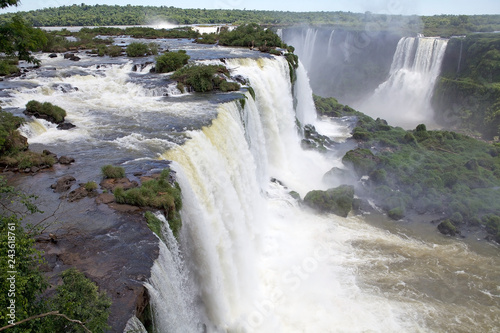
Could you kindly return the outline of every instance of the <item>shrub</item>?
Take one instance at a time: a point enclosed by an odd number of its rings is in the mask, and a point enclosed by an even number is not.
[[[66,111],[60,107],[59,107],[48,102],[41,103],[34,100],[30,100],[26,105],[26,110],[25,112],[29,115],[34,115],[35,117],[42,118],[47,120],[58,124],[63,122],[66,115]]]
[[[91,181],[86,183],[85,182],[84,187],[85,189],[90,192],[96,190],[98,187],[97,183],[93,181]]]
[[[72,319],[77,319],[83,322],[88,329],[93,332],[105,332],[110,328],[107,324],[107,320],[109,316],[109,308],[111,305],[111,299],[103,292],[99,292],[97,285],[85,277],[85,275],[74,268],[71,268],[61,273],[63,284],[57,287],[56,291],[56,295],[50,303],[50,308],[56,310]],[[51,317],[48,325],[52,326],[53,332],[77,332],[84,331],[77,325],[68,323],[68,321],[59,317]]]
[[[126,53],[128,57],[141,57],[146,55],[150,53],[150,49],[147,44],[144,43],[134,42],[128,45],[126,49]]]
[[[0,76],[4,76],[12,74],[19,73],[19,68],[15,65],[17,65],[17,61],[13,61],[8,59],[2,59],[4,60],[0,60]]]
[[[125,176],[125,171],[123,167],[119,167],[110,165],[106,165],[101,168],[102,173],[105,178],[124,178]]]
[[[156,72],[160,73],[164,73],[174,71],[179,69],[188,63],[190,56],[186,54],[186,50],[180,50],[176,52],[168,52],[161,55],[156,59]]]
[[[176,80],[184,85],[189,85],[195,92],[205,92],[220,89],[224,91],[230,91],[239,90],[240,86],[238,83],[232,82],[227,82],[224,76],[228,76],[229,72],[225,66],[219,65],[191,65],[180,68],[172,75],[172,79]]]

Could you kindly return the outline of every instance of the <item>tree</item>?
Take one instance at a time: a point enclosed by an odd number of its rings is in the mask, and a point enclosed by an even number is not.
[[[0,8],[3,8],[1,9],[11,6],[17,6],[17,4],[21,1],[19,0],[0,0]]]
[[[20,60],[25,60],[31,63],[38,64],[41,62],[31,55],[29,51],[35,51],[41,49],[47,42],[47,38],[45,34],[42,30],[34,28],[30,25],[19,15],[15,15],[10,22],[8,22],[0,26],[0,34],[3,38],[0,41],[0,52],[4,52],[8,55],[17,55]]]

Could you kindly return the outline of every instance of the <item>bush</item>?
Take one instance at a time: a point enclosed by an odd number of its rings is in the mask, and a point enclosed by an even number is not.
[[[188,63],[190,56],[186,54],[186,50],[180,50],[176,52],[168,52],[161,55],[156,59],[156,72],[160,73],[164,73],[174,71],[179,69]]]
[[[72,319],[77,319],[83,322],[88,329],[93,332],[105,332],[110,328],[107,324],[107,320],[109,316],[109,308],[111,305],[111,299],[103,292],[99,292],[97,285],[85,277],[85,275],[74,268],[70,268],[61,274],[63,284],[57,287],[56,292],[56,296],[50,301],[49,305],[52,310],[56,310]],[[82,328],[75,324],[71,324],[65,319],[58,317],[51,317],[48,321],[47,325],[52,328],[52,332],[83,332]]]
[[[96,190],[98,188],[98,184],[96,182],[92,181],[85,183],[84,186],[85,189],[90,192]]]
[[[4,59],[0,61],[0,76],[5,76],[7,75],[19,73],[19,69],[17,66],[17,60]]]
[[[119,167],[110,165],[106,165],[101,168],[102,173],[105,178],[124,178],[125,176],[125,171],[123,167]]]
[[[63,122],[66,115],[66,111],[60,107],[54,105],[48,102],[41,103],[34,100],[30,100],[26,105],[26,109],[25,114],[32,115],[38,118],[42,118],[55,123],[58,124]]]
[[[141,207],[150,207],[165,210],[171,231],[176,235],[180,229],[182,224],[180,214],[179,212],[182,207],[181,189],[177,183],[171,185],[168,180],[170,170],[165,168],[162,172],[158,180],[150,180],[142,183],[140,187],[127,190],[123,190],[122,188],[116,188],[114,192],[115,199],[117,203],[134,205]]]
[[[234,91],[240,89],[240,84],[233,82],[227,82],[224,76],[229,76],[229,72],[225,66],[219,65],[191,65],[180,68],[172,75],[172,79],[174,79],[181,83],[190,87],[197,92],[205,92],[217,89],[225,91]]]
[[[141,57],[150,54],[150,49],[148,45],[144,43],[134,42],[128,45],[126,49],[126,53],[128,57]]]

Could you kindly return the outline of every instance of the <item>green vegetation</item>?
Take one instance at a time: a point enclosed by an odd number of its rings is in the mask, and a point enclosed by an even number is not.
[[[219,36],[219,45],[228,46],[232,46],[255,47],[264,52],[269,52],[270,47],[281,47],[285,48],[287,47],[276,34],[269,29],[265,29],[255,23],[250,24],[245,24],[238,27],[231,31],[223,30]]]
[[[174,71],[179,69],[188,63],[190,56],[186,54],[186,50],[179,50],[176,52],[167,52],[159,56],[156,60],[156,64],[155,68],[156,72],[160,73],[164,73]]]
[[[26,105],[26,114],[34,116],[38,118],[42,118],[55,123],[58,124],[63,122],[66,115],[66,111],[60,107],[54,105],[48,102],[41,103],[34,100],[30,100]]]
[[[62,6],[57,8],[51,8],[21,13],[26,20],[35,26],[94,26],[117,25],[141,25],[153,21],[164,21],[181,24],[223,24],[227,23],[240,24],[256,23],[267,25],[289,25],[298,24],[321,25],[332,25],[338,28],[344,28],[364,30],[368,24],[371,29],[385,30],[396,25],[408,33],[423,33],[427,36],[440,36],[461,35],[466,33],[496,31],[500,30],[500,15],[481,15],[467,16],[463,15],[409,16],[363,13],[339,12],[306,12],[243,10],[228,10],[184,9],[166,6],[157,7],[149,6],[134,6],[86,5],[82,3],[81,5]],[[0,16],[0,22],[11,19],[14,14],[8,13]],[[161,37],[164,38],[197,38],[190,35],[190,37]],[[143,36],[152,38],[156,37],[152,31],[151,35]]]
[[[84,186],[85,190],[89,191],[89,192],[97,190],[98,186],[98,184],[97,183],[93,181],[90,181],[84,184]]]
[[[178,183],[170,184],[169,179],[170,169],[164,169],[161,173],[160,177],[156,180],[149,180],[142,183],[140,187],[124,190],[121,188],[115,188],[114,193],[115,199],[117,203],[133,205],[141,207],[150,207],[164,210],[172,232],[176,235],[180,229],[181,225],[181,219],[179,211],[182,207],[181,191]],[[152,222],[153,227],[155,222]]]
[[[322,212],[333,213],[343,217],[347,217],[348,213],[352,210],[352,206],[354,197],[354,186],[342,185],[336,188],[328,189],[327,191],[315,190],[308,192],[304,198],[304,203],[310,207]]]
[[[38,230],[33,227],[27,226],[28,232],[21,225],[21,221],[26,215],[40,212],[34,202],[36,197],[22,193],[7,185],[5,180],[0,176],[0,201],[2,202],[0,220],[0,289],[6,292],[0,293],[0,306],[4,309],[15,308],[14,315],[10,317],[10,310],[0,312],[0,319],[4,325],[30,318],[32,319],[10,328],[8,332],[85,332],[81,326],[50,312],[57,311],[71,319],[83,322],[85,326],[93,332],[104,332],[109,329],[107,322],[111,303],[108,296],[98,290],[97,286],[74,268],[61,273],[62,283],[51,297],[46,291],[48,284],[41,272],[39,267],[43,262],[42,253],[34,248],[35,242],[32,233]],[[10,208],[11,203],[16,203],[24,207],[24,211],[18,212]],[[38,315],[42,315],[40,319],[32,318]],[[15,289],[11,289],[14,283]],[[14,275],[15,281],[11,280]],[[15,247],[10,246],[15,243]]]
[[[2,111],[0,107],[0,167],[15,169],[24,169],[34,167],[51,166],[57,161],[51,156],[29,151],[28,150],[28,143],[26,138],[21,135],[17,129],[24,121],[24,119],[13,115],[11,113]]]
[[[149,55],[155,55],[158,53],[158,49],[157,44],[153,43],[148,44],[137,42],[133,42],[128,45],[126,49],[126,53],[128,57],[141,57]]]
[[[480,133],[484,139],[492,140],[496,136],[500,136],[500,34],[474,34],[464,38],[454,38],[449,41],[444,60],[441,76],[435,87],[433,102],[437,120],[441,123],[448,126],[455,126],[460,129]]]
[[[225,66],[219,65],[205,65],[187,65],[176,71],[171,78],[176,80],[184,86],[188,86],[196,92],[206,92],[215,90],[228,91],[236,91],[240,89],[240,85],[235,82],[227,82],[226,78],[229,77],[229,72]]]
[[[2,37],[0,40],[0,52],[2,52],[9,56],[17,56],[18,59],[39,65],[40,61],[31,55],[30,51],[40,50],[48,42],[44,32],[40,29],[35,29],[29,24],[19,15],[15,14],[5,21],[0,26],[0,34]]]
[[[500,144],[493,145],[458,133],[446,131],[428,131],[423,123],[415,129],[408,131],[390,126],[382,119],[375,120],[365,115],[355,112],[358,116],[358,123],[353,133],[363,134],[356,137],[359,148],[347,152],[342,161],[360,177],[368,174],[369,179],[359,195],[365,195],[371,199],[394,219],[399,219],[411,212],[422,214],[441,214],[452,222],[456,228],[481,224],[486,226],[488,222],[492,226],[486,230],[494,237],[498,236],[500,204]],[[318,113],[334,114],[336,109],[345,108],[316,96],[316,104],[324,107]],[[329,103],[333,105],[331,110],[325,108]],[[350,111],[345,115],[353,115]]]
[[[113,179],[124,178],[125,176],[125,171],[123,167],[114,166],[110,165],[106,165],[101,168],[101,171],[104,177],[109,179]]]
[[[111,57],[117,57],[121,55],[123,51],[123,49],[119,46],[115,45],[97,44],[95,48],[91,50],[91,53],[96,54],[101,57],[107,55]]]
[[[20,71],[17,66],[19,62],[17,58],[3,58],[5,59],[0,59],[0,76],[5,76],[13,74],[18,74]]]

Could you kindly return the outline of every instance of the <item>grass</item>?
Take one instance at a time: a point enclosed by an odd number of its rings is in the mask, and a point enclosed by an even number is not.
[[[125,176],[125,171],[123,167],[119,167],[110,165],[106,165],[101,168],[102,175],[106,178],[114,179],[119,178],[124,178]]]

